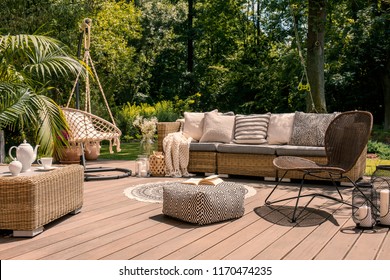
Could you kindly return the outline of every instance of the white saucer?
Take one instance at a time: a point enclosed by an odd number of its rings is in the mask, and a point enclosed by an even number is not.
[[[39,167],[37,167],[37,171],[48,171],[58,168],[53,166],[49,168]]]

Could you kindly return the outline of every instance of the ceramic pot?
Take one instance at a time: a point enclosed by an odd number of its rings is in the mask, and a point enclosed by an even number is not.
[[[13,176],[18,176],[21,171],[23,167],[22,163],[16,160],[13,160],[9,165],[9,167],[8,165],[10,171]]]
[[[97,160],[100,154],[100,150],[101,146],[100,147],[99,143],[93,143],[95,144],[90,144],[86,145],[85,152],[84,151],[85,159],[88,160]]]
[[[65,164],[75,164],[80,163],[81,150],[79,146],[71,146],[67,147],[64,147],[59,150],[60,156],[60,160],[59,158],[60,163]]]

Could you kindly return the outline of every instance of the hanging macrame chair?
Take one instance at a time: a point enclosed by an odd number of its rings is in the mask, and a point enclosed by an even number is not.
[[[113,153],[113,146],[115,146],[118,153],[120,150],[120,140],[121,132],[116,126],[109,122],[97,116],[87,112],[81,110],[65,107],[67,108],[61,108],[64,114],[70,130],[70,135],[68,136],[68,140],[71,145],[77,145],[83,143],[88,151],[89,146],[97,144],[104,140],[109,140],[109,149],[110,153]]]
[[[90,65],[92,69],[111,120],[111,123],[91,113],[90,91],[89,76],[89,72],[87,71],[85,79],[86,90],[85,93],[85,106],[84,110],[69,108],[70,103],[76,88],[77,88],[81,70],[78,74],[71,93],[66,106],[62,109],[70,129],[70,134],[68,137],[69,144],[74,145],[83,144],[88,153],[89,147],[93,145],[100,145],[101,140],[109,140],[109,149],[110,153],[113,153],[113,146],[115,146],[118,153],[120,150],[120,141],[121,131],[117,128],[105,95],[89,52],[91,29],[91,20],[86,18],[81,26],[84,39],[85,54],[83,60],[87,67]]]
[[[116,146],[116,151],[120,153],[120,140],[121,132],[116,125],[95,68],[89,52],[91,29],[91,19],[86,19],[82,22],[79,44],[79,53],[80,51],[81,39],[84,38],[84,45],[85,51],[83,61],[86,65],[88,70],[90,64],[97,82],[107,110],[112,121],[110,122],[91,113],[91,104],[89,78],[89,71],[86,72],[85,83],[86,87],[84,104],[85,104],[84,110],[79,110],[78,82],[81,74],[81,70],[78,74],[68,101],[66,107],[61,108],[69,127],[70,132],[67,138],[70,145],[81,147],[82,163],[85,166],[84,148],[87,153],[90,147],[98,145],[100,149],[100,142],[104,140],[109,140],[109,153],[113,153],[113,146]],[[120,168],[109,168],[100,167],[96,168],[85,168],[85,180],[116,179],[131,176],[132,170]],[[104,172],[106,171],[119,171],[121,175],[99,176],[91,176],[90,173],[99,172]],[[76,108],[69,108],[71,100],[76,89],[77,89],[76,100]]]

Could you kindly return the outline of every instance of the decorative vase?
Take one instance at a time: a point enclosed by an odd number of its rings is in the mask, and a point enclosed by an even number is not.
[[[75,164],[80,163],[81,150],[79,146],[71,146],[67,147],[62,147],[59,152],[60,152],[60,160],[59,158],[60,163],[65,164]]]
[[[151,155],[153,150],[154,142],[152,138],[143,137],[143,138],[140,142],[140,153],[141,155],[145,155],[147,156]]]

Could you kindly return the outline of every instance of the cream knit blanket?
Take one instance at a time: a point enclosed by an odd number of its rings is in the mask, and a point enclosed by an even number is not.
[[[189,161],[189,146],[192,139],[191,137],[187,138],[182,132],[175,132],[169,134],[164,138],[163,143],[163,147],[165,158],[166,169],[165,171],[167,176],[176,177],[187,177],[192,176],[188,173],[187,169]]]

